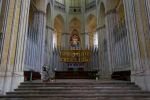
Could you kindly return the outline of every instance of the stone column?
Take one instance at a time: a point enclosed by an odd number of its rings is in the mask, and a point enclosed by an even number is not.
[[[114,39],[113,54],[113,58],[114,66],[113,71],[119,71],[126,70],[130,70],[130,63],[128,58],[130,54],[129,54],[128,50],[129,51],[128,43],[128,39],[126,33],[127,35],[125,23],[121,23],[123,24],[120,24],[116,26],[115,25],[114,34]]]
[[[70,49],[70,34],[68,32],[66,35],[66,43],[67,47],[65,48]]]
[[[7,84],[11,82],[11,74],[9,74],[13,71],[9,71],[8,73],[7,66],[7,60],[9,49],[10,44],[9,46],[9,44],[11,31],[12,25],[12,23],[13,17],[12,17],[14,13],[14,10],[15,2],[11,1],[11,5],[10,3],[10,0],[7,0],[6,5],[8,6],[4,9],[8,12],[5,13],[6,18],[5,19],[5,23],[6,23],[8,24],[2,27],[5,27],[5,30],[3,30],[4,35],[9,37],[5,38],[4,37],[3,43],[4,41],[3,46],[3,50],[7,50],[6,51],[2,51],[2,54],[1,61],[5,61],[3,62],[1,62],[0,71],[0,87],[1,93],[5,93],[6,91],[10,91],[10,89],[11,85],[9,84]],[[10,8],[8,7],[11,6]],[[6,84],[7,81],[8,83]],[[11,10],[11,14],[10,12]],[[6,45],[7,43],[7,47]],[[8,85],[8,89],[7,87]]]
[[[37,49],[38,47],[37,51],[38,53],[37,54],[37,58],[36,65],[37,63],[36,69],[37,71],[41,71],[41,68],[44,64],[44,55],[45,41],[45,36],[46,22],[46,17],[45,12],[41,11],[38,11],[34,12],[34,19],[33,23],[36,23],[34,24],[35,26],[34,27],[36,31],[37,29],[37,37],[38,41],[37,42],[38,46]]]
[[[54,35],[53,30],[50,30],[50,38],[49,43],[50,47],[49,50],[50,48],[49,52],[50,58],[50,63],[49,64],[53,67],[52,63],[53,53],[53,33]]]
[[[81,42],[80,46],[81,48],[85,48],[84,44],[85,46],[86,42],[85,44],[85,34],[84,33],[80,33],[80,42]]]
[[[2,0],[0,0],[0,13],[1,15],[1,10],[2,4]]]
[[[102,79],[106,79],[111,77],[108,75],[110,72],[110,71],[108,63],[108,51],[106,38],[107,38],[106,32],[106,28],[104,24],[103,26],[99,27],[99,33],[98,38],[99,36],[99,63],[100,77]]]
[[[56,61],[56,49],[54,47],[53,56],[53,65],[56,70],[57,70]]]
[[[20,61],[18,58],[18,56],[20,56],[20,58],[21,60],[23,56],[21,55],[18,55],[18,53],[22,52],[20,45],[18,43],[22,37],[23,33],[24,35],[26,30],[26,25],[24,22],[28,17],[28,13],[30,2],[30,0],[22,1],[24,0],[7,0],[6,7],[6,15],[8,16],[5,16],[6,22],[5,20],[6,25],[3,31],[5,34],[4,43],[1,61],[0,74],[0,90],[4,93],[8,91],[11,91],[19,85],[19,83],[23,81],[23,73],[22,66],[18,66],[20,62]]]
[[[150,51],[149,53],[150,48],[149,50],[150,36],[150,32],[149,34],[150,30],[149,32],[150,29],[148,21],[149,23],[149,21],[146,10],[145,8],[146,8],[145,2],[144,1],[136,0],[138,1],[134,1],[135,7],[136,10],[135,10],[137,27],[138,36],[140,52],[140,57],[141,63],[143,67],[142,68],[141,66],[142,70],[146,70],[149,69]]]
[[[49,59],[48,61],[49,57],[49,52],[50,46],[49,48],[50,45],[49,44],[50,36],[49,38],[50,33],[48,32],[50,32],[48,26],[46,26],[45,38],[45,42],[44,53],[44,65],[47,64],[45,65],[49,65]]]
[[[27,34],[28,20],[29,10],[30,0],[25,0],[27,1],[21,0],[22,4],[21,5],[21,10],[20,17],[18,25],[19,25],[18,30],[18,35],[16,43],[17,47],[15,51],[16,53],[15,62],[15,66],[12,82],[13,85],[11,89],[12,91],[14,88],[18,88],[17,87],[20,83],[20,82],[24,81],[23,71],[24,67],[23,69],[24,65],[24,55],[25,51],[24,53],[25,49],[23,48],[26,48],[26,40]],[[12,48],[14,48],[13,46]]]
[[[98,38],[98,59],[99,57],[98,62],[98,71],[101,72],[102,68],[101,70],[102,65],[102,61],[101,52],[101,40],[100,42],[101,38],[100,33],[101,35],[100,30],[101,29],[97,28]]]
[[[54,67],[53,64],[53,30],[50,26],[46,26],[46,35],[45,39],[47,39],[47,45],[45,45],[45,49],[44,53],[45,51],[44,56],[44,64],[48,65],[49,67],[50,65],[50,71],[52,71]]]
[[[89,47],[89,34],[87,33],[85,33],[85,49],[88,49]]]
[[[146,5],[147,15],[148,13],[149,25],[150,23],[150,0],[144,0]]]
[[[150,31],[149,14],[150,12],[147,12],[149,9],[150,8],[145,5],[149,5],[150,1],[149,3],[147,0],[142,1],[140,0],[135,1],[137,0],[134,1],[135,7],[136,20],[137,26],[136,24],[137,28],[139,41],[140,55],[140,59],[141,63],[140,68],[141,69],[140,72],[141,72],[140,74],[135,71],[136,72],[135,77],[136,75],[136,81],[141,81],[141,83],[136,83],[139,84],[143,89],[147,90],[150,90],[150,80],[149,82],[150,74],[150,44],[149,46],[150,42]],[[144,3],[147,2],[146,4]],[[141,76],[142,75],[144,76]]]
[[[60,34],[62,35],[61,38],[62,36],[61,43],[61,49],[65,49],[65,43],[66,45],[65,38],[65,33]]]
[[[146,10],[147,15],[148,19],[148,30],[147,34],[149,43],[147,43],[148,54],[149,55],[148,59],[149,57],[148,62],[148,66],[150,69],[150,49],[148,47],[149,47],[150,39],[150,0],[145,0]],[[149,69],[149,71],[150,71],[150,70]],[[150,72],[149,73],[150,75]]]
[[[70,44],[69,43],[69,38],[70,34],[66,33],[62,33],[62,46],[61,44],[63,50],[64,49],[68,49]]]
[[[110,75],[107,77],[111,77],[111,75],[113,71],[114,66],[113,53],[114,40],[113,35],[113,31],[114,27],[117,23],[117,16],[116,11],[117,10],[113,9],[106,12],[106,33],[107,37],[106,35],[107,45],[108,55],[109,67],[109,71],[108,75]]]
[[[140,66],[140,60],[139,56],[140,56],[139,52],[138,37],[137,39],[138,34],[137,36],[136,22],[135,17],[134,6],[133,1],[128,1],[124,0],[125,11],[126,13],[125,12],[126,16],[126,23],[127,23],[126,25],[128,33],[127,34],[130,42],[129,47],[131,47],[131,51],[132,57],[131,55],[133,67],[132,70],[136,70],[138,68],[139,70]]]
[[[141,58],[143,58],[142,56],[146,55],[145,54],[143,55],[144,52],[142,51],[146,48],[141,48],[141,43],[143,43],[143,38],[142,40],[140,39],[144,37],[143,36],[140,31],[140,28],[139,28],[137,23],[140,21],[137,21],[142,19],[136,19],[140,16],[137,16],[137,14],[139,12],[135,12],[139,10],[138,9],[134,7],[138,5],[135,5],[136,0],[135,1],[133,0],[129,0],[131,1],[124,0],[125,11],[126,17],[126,22],[127,24],[126,25],[127,29],[128,33],[127,31],[128,35],[127,33],[130,42],[129,46],[131,49],[131,55],[130,57],[132,62],[131,75],[131,81],[134,82],[142,88],[142,89],[147,90],[148,90],[147,84],[149,84],[145,80],[146,78],[149,78],[144,75],[144,72],[143,67],[146,67],[142,65],[144,64]],[[143,27],[141,23],[140,25],[142,27]],[[144,46],[143,44],[142,46]],[[146,79],[148,80],[150,79]],[[145,57],[144,58],[145,60]]]

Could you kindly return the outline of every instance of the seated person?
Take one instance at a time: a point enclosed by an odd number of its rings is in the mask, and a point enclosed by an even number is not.
[[[48,82],[50,78],[49,69],[49,67],[45,65],[42,67],[41,76],[41,80],[44,82]]]

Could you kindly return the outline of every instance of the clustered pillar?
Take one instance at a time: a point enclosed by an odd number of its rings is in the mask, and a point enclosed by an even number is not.
[[[107,44],[108,54],[109,68],[106,70],[110,70],[109,71],[108,75],[107,73],[109,79],[110,76],[111,78],[112,71],[114,67],[113,51],[114,42],[112,41],[114,41],[113,32],[114,26],[115,26],[117,22],[117,17],[116,12],[113,8],[113,10],[111,10],[107,12],[106,13],[106,36]]]
[[[26,48],[25,63],[25,70],[30,71],[34,70],[35,71],[40,72],[41,70],[41,68],[44,64],[44,60],[45,38],[45,30],[46,26],[45,21],[46,20],[45,13],[41,11],[35,11],[34,14],[33,21],[33,25],[29,25],[28,30],[27,46]]]
[[[24,66],[23,59],[23,47],[25,42],[26,26],[28,22],[27,20],[28,18],[28,14],[30,2],[30,0],[25,0],[27,1],[21,0],[6,0],[6,4],[4,21],[5,23],[3,26],[3,30],[2,30],[4,34],[3,41],[3,49],[1,57],[0,77],[0,92],[4,94],[5,93],[8,91],[11,91],[19,85],[23,80],[23,64]]]

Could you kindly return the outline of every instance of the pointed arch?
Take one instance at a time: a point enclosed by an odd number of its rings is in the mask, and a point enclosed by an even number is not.
[[[62,34],[64,31],[64,20],[62,16],[63,15],[58,14],[60,15],[57,15],[54,19],[54,29],[55,29],[57,44],[56,42],[57,47],[61,47],[61,42]]]
[[[99,17],[97,18],[99,18],[98,22],[100,27],[106,26],[105,25],[105,7],[103,1],[100,5],[100,11],[99,9],[100,13],[99,11]]]
[[[87,18],[87,30],[89,34],[89,43],[90,47],[93,47],[94,45],[94,35],[96,31],[97,24],[96,17],[95,15],[90,14]]]

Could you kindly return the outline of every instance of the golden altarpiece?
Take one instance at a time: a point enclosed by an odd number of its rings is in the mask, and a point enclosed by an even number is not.
[[[70,49],[68,50],[61,50],[61,55],[60,53],[61,61],[61,62],[69,64],[68,65],[68,69],[80,69],[85,70],[81,67],[83,66],[87,63],[90,62],[91,52],[91,51],[87,49],[88,50],[84,49],[84,51],[81,47],[81,39],[79,35],[77,30],[73,30],[73,32],[71,33],[69,41],[70,45]]]

